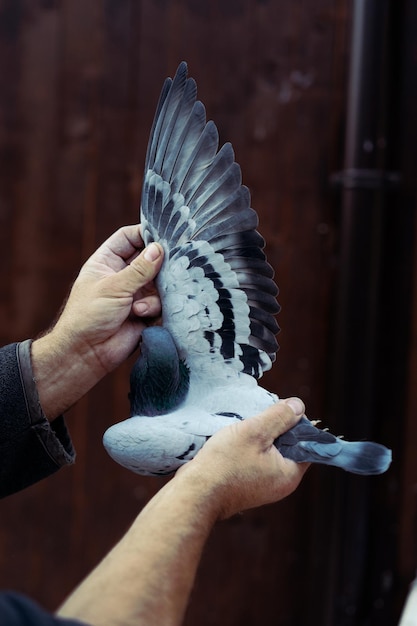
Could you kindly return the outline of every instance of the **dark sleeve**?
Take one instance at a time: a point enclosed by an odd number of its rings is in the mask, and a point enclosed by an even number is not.
[[[51,422],[47,420],[41,408],[31,366],[30,353],[31,340],[20,343],[11,344],[0,349],[0,498],[26,487],[53,473],[64,465],[73,463],[75,458],[74,450],[62,416]]]
[[[12,592],[4,592],[0,594],[0,623],[5,626],[79,626],[86,623],[75,620],[59,618],[49,613],[32,601],[20,594]]]

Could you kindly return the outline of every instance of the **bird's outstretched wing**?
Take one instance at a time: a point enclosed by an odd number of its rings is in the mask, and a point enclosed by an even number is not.
[[[131,375],[131,401],[132,417],[109,428],[104,435],[104,446],[116,461],[138,473],[157,475],[174,471],[193,456],[211,435],[232,421],[251,418],[278,399],[255,382],[275,361],[277,324],[274,317],[279,308],[276,301],[277,289],[263,251],[264,241],[257,231],[257,215],[250,206],[249,192],[241,183],[241,173],[230,144],[226,144],[218,151],[218,132],[213,122],[206,123],[205,108],[196,98],[196,83],[187,77],[186,63],[181,63],[173,80],[167,78],[160,97],[147,151],[141,209],[142,236],[146,245],[153,241],[159,241],[165,249],[164,262],[156,281],[162,304],[164,328],[146,328],[142,334],[142,349]],[[311,462],[337,466],[354,473],[369,475],[385,472],[391,461],[391,451],[380,445],[370,442],[346,442],[318,428],[305,418],[274,442],[284,456],[298,462]]]
[[[165,249],[165,260],[157,280],[163,313],[163,324],[173,336],[180,355],[186,362],[193,375],[230,378],[240,371],[258,378],[272,365],[278,346],[275,336],[279,329],[274,316],[279,309],[276,299],[278,290],[273,280],[273,271],[263,254],[264,240],[256,230],[258,222],[256,213],[250,206],[250,193],[242,184],[240,167],[235,161],[232,146],[228,143],[219,148],[218,131],[213,121],[206,122],[204,105],[198,99],[195,81],[187,76],[187,65],[183,62],[179,66],[174,79],[167,79],[162,90],[151,132],[146,158],[141,207],[142,234],[146,245],[153,241],[159,241]]]

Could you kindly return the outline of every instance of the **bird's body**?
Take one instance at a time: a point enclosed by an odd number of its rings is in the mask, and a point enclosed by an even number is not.
[[[264,241],[256,230],[258,222],[256,214],[250,206],[249,192],[241,183],[241,173],[230,144],[225,144],[218,152],[218,133],[213,121],[206,123],[204,106],[196,98],[196,83],[186,77],[186,65],[182,62],[173,81],[167,78],[160,97],[147,151],[141,209],[141,220],[144,242],[158,241],[164,248],[164,262],[156,281],[162,305],[162,327],[150,327],[143,332],[141,353],[131,373],[131,417],[107,430],[104,436],[104,445],[111,456],[119,463],[140,474],[160,475],[172,472],[193,457],[211,435],[228,424],[257,414],[278,400],[277,396],[258,385],[257,379],[272,366],[278,346],[275,338],[278,328],[274,315],[280,310],[276,300],[278,291],[273,279],[273,272],[263,253]],[[335,465],[359,474],[376,474],[386,470],[391,460],[391,452],[379,444],[364,442],[348,443],[316,427],[304,417],[298,424],[277,440],[276,445],[283,455],[298,461],[309,461]]]
[[[240,395],[237,402],[232,402],[230,385],[226,385],[214,392],[208,384],[195,390],[191,389],[190,397],[184,405],[173,412],[154,417],[141,415],[132,417],[116,425],[107,431],[104,441],[112,456],[116,461],[135,472],[146,475],[168,474],[174,471],[182,464],[192,459],[208,438],[221,428],[241,419],[255,415],[272,403],[273,396],[256,384],[247,386],[244,380],[232,390]],[[217,414],[216,409],[221,404],[223,414]],[[112,438],[112,443],[107,439],[110,434]],[[117,436],[117,446],[113,445]]]

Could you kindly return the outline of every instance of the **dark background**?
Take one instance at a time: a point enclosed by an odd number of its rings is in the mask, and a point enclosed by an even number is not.
[[[280,289],[280,351],[274,368],[261,383],[282,396],[301,395],[310,415],[348,438],[374,438],[393,448],[394,463],[382,477],[358,478],[330,468],[312,467],[298,491],[284,502],[248,513],[218,525],[207,545],[185,624],[204,626],[259,626],[266,623],[293,626],[395,625],[417,564],[417,300],[415,243],[417,64],[417,10],[412,0],[379,0],[382,38],[366,42],[368,100],[359,118],[365,123],[354,168],[366,168],[379,175],[348,177],[350,128],[349,84],[353,17],[361,2],[339,0],[0,0],[0,344],[32,337],[50,325],[83,261],[119,226],[137,221],[144,155],[153,114],[163,80],[185,59],[223,142],[231,140],[249,189]],[[127,362],[70,410],[67,421],[78,453],[76,465],[0,503],[0,587],[19,589],[53,610],[116,541],[162,482],[137,476],[115,465],[105,454],[100,439],[107,426],[126,417],[129,366]]]

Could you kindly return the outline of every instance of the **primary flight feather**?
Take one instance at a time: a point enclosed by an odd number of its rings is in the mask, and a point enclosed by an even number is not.
[[[147,475],[169,474],[192,458],[215,431],[235,421],[250,418],[278,400],[277,396],[258,385],[257,380],[271,367],[276,355],[278,326],[274,316],[279,310],[276,298],[278,291],[273,279],[273,271],[263,252],[264,240],[257,231],[258,219],[250,204],[250,192],[242,184],[240,167],[235,161],[231,144],[227,143],[219,149],[218,130],[212,121],[207,122],[203,104],[197,100],[196,82],[187,76],[187,65],[181,62],[173,80],[169,78],[164,83],[152,127],[146,156],[140,218],[145,245],[157,240],[165,251],[164,262],[156,281],[162,305],[162,327],[149,327],[143,331],[140,355],[132,370],[130,384],[131,417],[109,428],[104,435],[104,445],[112,458],[132,471]],[[297,462],[307,461],[337,466],[354,473],[369,475],[385,472],[391,461],[391,452],[382,445],[370,442],[348,442],[316,427],[304,416],[297,425],[276,440],[275,445],[283,455]]]

